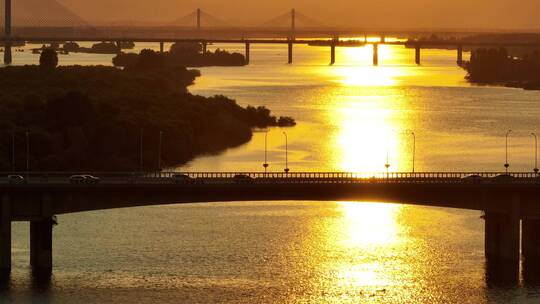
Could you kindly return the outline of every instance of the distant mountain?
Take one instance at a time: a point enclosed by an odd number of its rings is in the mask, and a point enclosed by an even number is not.
[[[12,25],[18,27],[85,27],[90,25],[82,18],[63,5],[54,0],[16,0],[12,2]],[[0,16],[1,24],[4,25],[4,19],[5,13],[4,11],[3,0],[0,11]]]

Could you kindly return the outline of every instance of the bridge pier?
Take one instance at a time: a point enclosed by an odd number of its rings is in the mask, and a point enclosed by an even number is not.
[[[418,65],[422,64],[421,63],[421,49],[420,45],[416,45],[415,50],[415,63]]]
[[[458,66],[462,66],[463,64],[463,47],[462,45],[458,45],[457,48],[457,64]]]
[[[10,203],[9,196],[4,194],[2,198],[0,209],[0,273],[9,273],[11,269],[11,220]]]
[[[121,54],[122,52],[122,45],[120,41],[118,41],[116,42],[117,48],[117,54]]]
[[[202,45],[202,49],[204,55],[207,51],[207,42],[203,42]]]
[[[4,64],[7,65],[11,64],[12,62],[12,52],[11,41],[6,40],[5,42],[4,40]]]
[[[540,264],[540,218],[522,218],[522,253],[524,260],[529,262],[534,261]]]
[[[378,45],[379,44],[375,43],[373,45],[373,64],[374,66],[378,66]]]
[[[499,268],[505,269],[504,273],[509,274],[516,278],[519,276],[520,244],[520,221],[519,212],[514,210],[505,213],[485,212],[485,254],[488,265],[493,265]]]
[[[288,46],[288,64],[292,64],[293,62],[293,45],[292,41],[289,41]]]
[[[332,42],[331,47],[330,58],[331,56],[330,61],[330,65],[334,65],[335,64],[336,50],[336,46],[334,42]]]
[[[45,217],[38,220],[34,220],[30,222],[30,263],[34,271],[43,272],[48,272],[52,271],[52,235],[53,221],[52,217]]]
[[[160,53],[163,54],[164,52],[164,42],[160,42]]]
[[[540,282],[540,218],[522,218],[522,255],[523,261],[522,268],[523,278],[526,282],[538,285]]]
[[[251,43],[247,42],[245,44],[245,64],[248,65],[249,65],[250,61],[250,44]]]
[[[11,20],[12,16],[11,0],[5,0],[5,4],[4,9],[5,14],[4,33],[5,38],[4,43],[4,64],[8,65],[12,63],[12,52],[11,29],[11,25],[12,27]]]

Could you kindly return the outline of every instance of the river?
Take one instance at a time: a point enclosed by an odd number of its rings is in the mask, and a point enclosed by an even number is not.
[[[373,202],[295,202],[283,201],[176,205],[90,212],[58,216],[59,225],[54,228],[54,272],[49,284],[37,284],[30,276],[28,223],[13,223],[13,268],[10,282],[0,293],[0,302],[25,303],[435,303],[535,303],[540,301],[540,288],[520,282],[517,286],[495,286],[487,280],[483,247],[484,225],[480,212]],[[379,67],[371,67],[371,48],[338,48],[336,65],[329,66],[329,48],[296,46],[293,65],[286,65],[287,46],[251,45],[251,66],[235,68],[219,67],[201,68],[202,75],[190,89],[194,94],[209,95],[221,94],[234,98],[242,105],[265,105],[276,114],[294,117],[299,124],[293,128],[258,130],[249,143],[216,155],[202,156],[177,169],[195,171],[263,171],[265,140],[267,135],[269,171],[282,171],[287,166],[293,171],[337,170],[371,172],[385,170],[384,164],[390,164],[390,171],[411,171],[413,167],[413,131],[416,138],[414,170],[419,171],[501,171],[505,162],[505,133],[510,129],[508,157],[511,171],[532,171],[534,164],[534,140],[530,134],[540,125],[540,92],[498,87],[473,87],[464,80],[465,72],[456,65],[456,51],[422,50],[422,66],[414,66],[414,51],[397,46],[379,46]],[[110,55],[79,55],[60,56],[61,64],[110,64]],[[36,55],[15,52],[14,64],[38,62]],[[218,45],[233,50],[236,46]]]

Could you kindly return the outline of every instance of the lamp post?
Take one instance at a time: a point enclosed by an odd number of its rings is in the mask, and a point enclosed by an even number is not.
[[[289,173],[290,170],[288,166],[288,140],[287,133],[285,132],[283,132],[285,139],[286,156],[286,165],[284,171],[286,174]]]
[[[15,172],[15,135],[14,130],[11,135],[11,158],[12,172]]]
[[[535,166],[533,170],[537,175],[539,171],[538,164],[538,140],[537,136],[534,132],[530,134],[534,137],[535,141]]]
[[[512,134],[512,130],[508,130],[506,134],[505,149],[505,163],[504,165],[506,174],[508,174],[508,169],[510,165],[509,166],[508,157],[508,138],[510,134],[511,132]]]
[[[143,128],[140,129],[139,144],[139,171],[142,172],[143,170]]]
[[[159,138],[158,155],[158,170],[161,171],[162,169],[161,165],[162,153],[162,141],[163,133],[161,130],[159,133]]]
[[[412,173],[415,173],[415,160],[416,142],[416,137],[414,131],[409,131],[410,135],[412,135],[413,139],[413,143],[412,160]]]
[[[264,148],[265,146],[264,159],[264,164],[263,164],[265,175],[267,172],[267,170],[269,166],[267,159],[267,143],[268,131],[266,131],[265,134],[265,143]]]
[[[389,134],[387,134],[386,151],[386,161],[385,165],[386,171],[387,179],[389,179],[389,170],[390,166],[389,159]]]
[[[28,179],[30,168],[30,148],[29,137],[29,133],[27,130],[25,134],[26,140],[26,169],[27,177]]]

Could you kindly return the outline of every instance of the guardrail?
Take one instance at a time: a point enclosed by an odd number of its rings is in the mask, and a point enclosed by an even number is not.
[[[149,172],[0,172],[0,180],[8,181],[8,175],[19,175],[23,177],[25,182],[29,184],[58,183],[68,183],[72,175],[91,175],[99,178],[101,183],[112,183],[117,184],[126,183],[149,184],[172,183],[176,182],[185,183],[211,184],[242,183],[246,182],[264,184],[277,183],[401,183],[476,183],[496,181],[506,183],[540,183],[540,174],[529,172],[511,172],[507,174],[503,172],[391,172],[364,173],[344,172],[267,172],[170,172],[153,171]]]

